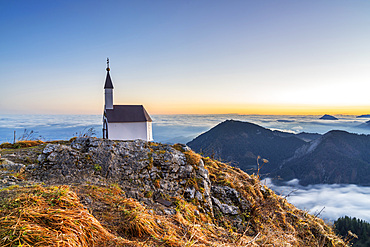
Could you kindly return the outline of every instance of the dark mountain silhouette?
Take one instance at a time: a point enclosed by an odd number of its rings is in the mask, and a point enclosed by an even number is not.
[[[264,165],[260,171],[261,175],[267,177],[278,178],[285,182],[297,177],[302,185],[324,183],[352,183],[364,185],[370,185],[370,135],[361,135],[353,134],[343,131],[330,131],[324,135],[304,133],[299,134],[295,134],[278,131],[273,131],[254,124],[238,121],[228,120],[218,125],[207,132],[199,136],[187,144],[194,150],[216,158],[233,163],[242,169],[250,173],[256,172],[257,166],[257,156],[268,159],[269,163]]]
[[[325,114],[325,115],[319,118],[319,119],[326,120],[337,120],[339,119],[335,117],[327,114]]]
[[[370,114],[365,114],[363,115],[358,116],[355,118],[370,118]]]
[[[295,178],[300,179],[300,183],[304,185],[322,183],[336,183],[370,185],[370,135],[361,135],[353,134],[343,131],[334,130],[327,133],[320,138],[300,147],[296,150],[295,155],[282,163],[279,169],[272,172],[270,176],[279,176],[287,180]]]
[[[273,131],[251,123],[237,121],[231,120],[227,120],[208,131],[202,134],[187,144],[194,150],[224,161],[235,163],[244,171],[255,172],[257,168],[256,160],[258,155],[270,161],[269,164],[264,166],[263,172],[269,172],[273,168],[277,168],[280,163],[293,156],[297,148],[303,146],[306,142],[297,137],[292,134],[279,131]]]

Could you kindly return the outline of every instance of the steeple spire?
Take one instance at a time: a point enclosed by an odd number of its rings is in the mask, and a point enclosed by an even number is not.
[[[106,71],[107,69],[107,74],[105,84],[104,89],[108,89],[106,88],[112,89],[114,88],[112,82],[109,71],[110,71],[109,62],[109,58],[107,58],[107,66]]]

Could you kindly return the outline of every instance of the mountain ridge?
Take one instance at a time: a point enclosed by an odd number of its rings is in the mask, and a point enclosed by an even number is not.
[[[260,156],[273,162],[279,162],[291,156],[294,152],[297,145],[301,146],[306,142],[290,134],[283,136],[280,134],[283,132],[274,131],[264,128],[255,124],[231,120],[227,120],[224,122],[219,124],[205,133],[186,144],[198,152],[203,152],[207,155],[229,162],[237,161],[239,166],[243,170],[258,169],[256,162],[257,157]],[[229,149],[223,149],[224,145],[229,145]],[[202,144],[210,143],[202,148],[201,148]],[[281,140],[288,141],[290,142],[284,142]]]
[[[299,179],[302,185],[322,183],[354,183],[362,185],[370,185],[370,135],[359,135],[337,130],[330,131],[323,135],[302,133],[302,134],[285,133],[285,132],[268,130],[262,127],[239,121],[230,120],[220,123],[209,131],[199,136],[187,144],[196,151],[209,155],[215,154],[215,158],[217,158],[231,163],[250,173],[257,172],[258,168],[256,162],[258,156],[269,160],[270,162],[262,167],[259,172],[266,177],[278,178],[279,180],[288,181],[295,178]],[[255,138],[250,138],[255,134],[256,129],[263,130],[266,135],[259,135]],[[247,154],[250,158],[248,159],[244,158]],[[230,135],[226,139],[224,135]],[[215,149],[215,143],[217,143],[217,149]],[[308,136],[305,141],[301,140]]]
[[[309,152],[285,162],[283,166],[287,167],[290,171],[294,171],[294,175],[290,177],[299,178],[301,183],[304,185],[315,183],[338,183],[349,184],[370,185],[370,181],[367,177],[370,172],[370,136],[352,134],[345,131],[333,130],[325,134],[316,141],[305,145],[310,147]],[[284,168],[279,171],[271,174],[273,175],[278,173],[280,174],[284,172]],[[299,167],[304,167],[304,171],[298,171]],[[311,167],[311,169],[306,168]]]

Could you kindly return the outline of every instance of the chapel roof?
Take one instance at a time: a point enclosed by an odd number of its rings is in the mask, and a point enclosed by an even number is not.
[[[109,123],[128,122],[152,122],[152,120],[147,112],[143,106],[144,105],[113,105],[113,109],[105,109],[105,115]]]

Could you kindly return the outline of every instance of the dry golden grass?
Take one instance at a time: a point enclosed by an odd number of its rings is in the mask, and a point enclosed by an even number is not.
[[[10,191],[2,191],[2,196],[8,193],[8,197],[1,202],[0,221],[0,246],[4,247],[11,246],[57,246],[61,247],[94,246],[116,246],[116,244],[129,244],[130,242],[116,237],[109,233],[83,206],[74,192],[70,191],[68,186],[52,187],[45,188],[40,186],[29,188],[17,188]]]
[[[159,215],[132,198],[126,198],[123,192],[116,186],[104,187],[92,185],[75,188],[77,193],[83,197],[90,197],[94,202],[99,203],[95,209],[92,209],[94,215],[101,223],[105,227],[111,232],[116,235],[129,240],[141,246],[236,246],[236,240],[240,243],[247,243],[252,238],[235,233],[231,233],[227,230],[221,227],[214,225],[212,219],[208,215],[201,213],[195,215],[197,208],[196,206],[179,198],[171,198],[176,206],[176,214],[172,215]]]
[[[202,157],[198,154],[197,154],[192,151],[187,151],[183,153],[185,154],[185,155],[188,163],[192,164],[196,166],[198,165],[200,160],[201,160]]]
[[[245,230],[242,235],[254,240],[247,246],[251,246],[252,243],[262,246],[348,246],[345,242],[333,232],[333,230],[320,219],[311,215],[304,211],[298,209],[286,201],[286,199],[276,194],[261,183],[258,175],[250,175],[239,169],[210,158],[202,156],[191,151],[185,152],[187,162],[195,167],[199,165],[200,158],[204,161],[205,167],[209,172],[209,176],[213,185],[228,186],[237,190],[250,204],[250,210],[243,213]],[[226,231],[231,232],[237,231],[233,226],[233,218],[225,215],[218,217],[214,218],[216,225],[222,226]],[[263,163],[268,163],[263,159]]]
[[[28,140],[24,141],[18,141],[12,144],[7,142],[0,144],[0,148],[9,149],[25,148],[29,147],[38,146],[41,144],[45,143],[44,142],[40,140]]]
[[[210,173],[212,184],[226,185],[235,189],[250,203],[251,209],[247,215],[245,215],[251,230],[246,231],[259,236],[255,242],[262,246],[347,246],[345,242],[339,237],[334,234],[333,230],[320,219],[311,215],[304,211],[298,209],[286,201],[286,199],[276,194],[261,183],[258,176],[250,176],[238,168],[232,167],[226,164],[207,158],[203,158],[206,167]],[[226,217],[221,220],[228,221]]]

